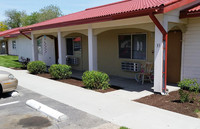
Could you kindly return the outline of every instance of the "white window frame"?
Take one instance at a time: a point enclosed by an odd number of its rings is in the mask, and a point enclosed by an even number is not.
[[[16,49],[17,46],[16,41],[17,40],[12,40],[12,49]],[[14,44],[15,44],[15,45],[14,46]]]
[[[43,38],[41,37],[37,39],[37,44],[38,54],[43,55]],[[38,46],[39,48],[38,43],[39,39],[41,42],[41,51],[39,51]]]
[[[71,38],[69,39],[71,39],[79,37],[81,38],[81,45],[80,43],[81,47],[81,54],[82,52],[82,37],[80,36],[76,36],[72,37],[67,37],[65,38],[66,46],[66,55],[69,56],[74,56],[74,44],[73,47],[73,55],[67,55],[67,39]],[[74,42],[73,41],[73,43],[74,43]]]

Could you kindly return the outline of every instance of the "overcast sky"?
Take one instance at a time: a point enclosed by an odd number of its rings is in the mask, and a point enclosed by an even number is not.
[[[83,10],[87,8],[93,7],[110,3],[119,1],[121,0],[0,0],[0,21],[6,20],[5,19],[5,15],[4,17],[5,10],[14,9],[16,9],[20,11],[26,11],[27,14],[29,14],[35,11],[37,11],[42,8],[46,6],[51,5],[51,4],[59,6],[63,14],[67,14]]]

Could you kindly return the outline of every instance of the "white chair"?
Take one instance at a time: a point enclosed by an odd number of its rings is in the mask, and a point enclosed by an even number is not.
[[[143,66],[142,64],[141,71],[141,72],[136,74],[135,77],[136,81],[139,82],[141,81],[143,85],[144,83],[144,81],[151,81],[149,82],[153,83],[152,78],[152,70],[153,64],[150,62],[146,62]]]

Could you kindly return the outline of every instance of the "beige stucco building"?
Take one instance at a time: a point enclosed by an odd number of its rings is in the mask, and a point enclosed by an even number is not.
[[[200,35],[200,18],[195,13],[200,11],[198,8],[200,3],[195,0],[165,1],[157,1],[153,0],[152,5],[146,4],[147,1],[143,1],[145,6],[137,5],[134,0],[122,1],[111,4],[88,9],[84,11],[43,22],[19,29],[21,33],[29,31],[31,32],[30,40],[31,42],[32,60],[41,60],[38,55],[38,48],[44,47],[41,49],[44,50],[45,45],[38,45],[38,39],[42,37],[49,37],[54,47],[51,52],[54,53],[55,58],[48,55],[46,58],[54,60],[55,63],[66,64],[71,65],[73,69],[81,71],[92,70],[97,70],[105,72],[111,75],[134,79],[136,74],[141,71],[141,64],[152,63],[153,67],[151,71],[154,79],[154,91],[165,94],[167,87],[166,88],[167,83],[176,83],[185,78],[196,78],[200,81],[199,75],[200,71],[198,70],[200,65],[199,59]]]

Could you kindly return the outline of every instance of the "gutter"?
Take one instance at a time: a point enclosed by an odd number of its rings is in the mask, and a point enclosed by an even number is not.
[[[162,75],[162,79],[163,77],[162,82],[162,93],[165,94],[166,94],[167,87],[166,89],[167,81],[167,54],[168,38],[168,34],[164,28],[160,23],[153,13],[150,13],[149,16],[154,23],[160,31],[162,33],[163,37],[163,60]]]

